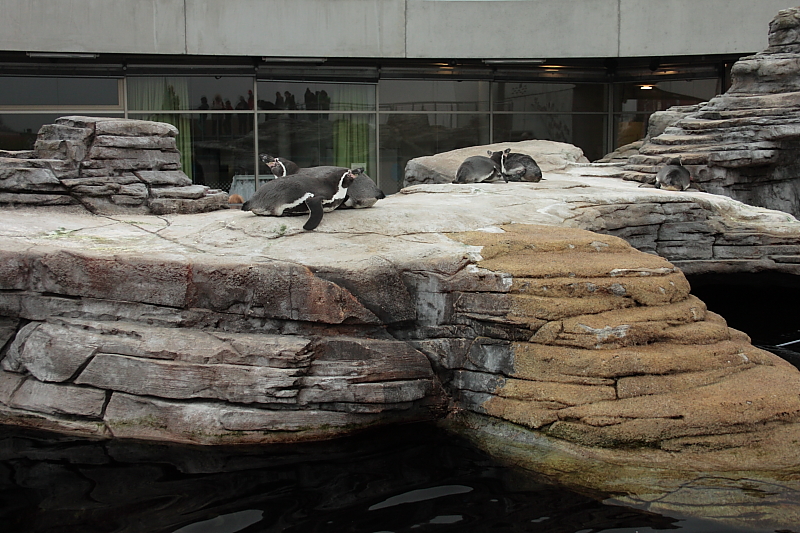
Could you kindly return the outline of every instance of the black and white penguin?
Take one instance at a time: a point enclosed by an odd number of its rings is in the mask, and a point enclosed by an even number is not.
[[[515,182],[519,181],[538,182],[542,180],[542,171],[534,159],[530,156],[526,154],[511,152],[510,147],[504,150],[496,152],[488,151],[489,157],[499,165],[501,172],[506,180]]]
[[[660,168],[656,176],[655,187],[661,189],[673,191],[682,191],[688,189],[691,185],[691,176],[689,170],[683,166],[680,157],[668,160],[666,165]]]
[[[363,170],[348,188],[347,196],[340,207],[345,208],[365,208],[372,207],[379,200],[385,198],[385,194]],[[275,176],[280,178],[289,175],[293,175],[301,171],[319,174],[338,169],[347,170],[343,167],[324,166],[301,168],[292,161],[279,157],[275,158],[266,154],[261,154],[262,161],[269,166]]]
[[[279,157],[273,157],[268,154],[260,154],[260,159],[269,168],[273,175],[279,178],[292,174],[294,174],[298,171],[300,167],[292,161]]]
[[[308,172],[302,170],[293,175],[270,181],[261,186],[251,199],[242,205],[242,211],[252,211],[255,215],[278,216],[311,213],[303,228],[307,230],[313,230],[320,224],[324,213],[336,209],[344,200],[347,194],[347,189],[361,173],[362,169],[353,170],[336,167],[327,167],[335,170]]]
[[[384,193],[368,175],[361,173],[347,189],[347,196],[340,208],[368,208],[373,206],[377,201],[386,197]]]
[[[457,170],[455,179],[453,183],[469,183],[492,182],[501,180],[506,181],[500,169],[500,166],[493,160],[488,157],[482,156],[470,156],[464,160]]]

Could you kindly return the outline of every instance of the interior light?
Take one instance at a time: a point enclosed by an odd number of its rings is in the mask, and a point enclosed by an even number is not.
[[[641,84],[640,89],[645,90],[651,90],[655,87],[652,85],[642,85]]]

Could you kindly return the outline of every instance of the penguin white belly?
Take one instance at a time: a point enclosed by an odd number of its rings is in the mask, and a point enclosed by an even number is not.
[[[286,211],[306,202],[309,198],[313,198],[315,196],[314,193],[308,192],[296,200],[292,202],[276,206],[273,210],[273,216],[280,216]]]

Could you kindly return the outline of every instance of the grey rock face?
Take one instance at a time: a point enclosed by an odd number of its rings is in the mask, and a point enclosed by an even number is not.
[[[692,175],[694,181],[703,191],[727,196],[749,204],[800,215],[800,156],[800,102],[797,97],[800,82],[800,8],[792,8],[780,12],[770,25],[769,48],[758,54],[740,59],[732,67],[732,86],[728,92],[694,108],[672,108],[668,111],[653,114],[648,137],[637,154],[629,157],[620,175],[627,179],[653,184],[655,174],[668,159],[680,156]]]
[[[521,431],[590,450],[634,447],[659,457],[691,457],[699,447],[707,451],[701,460],[731,464],[715,450],[737,449],[736,460],[787,461],[794,453],[778,444],[798,427],[800,372],[752,345],[692,295],[682,271],[769,270],[800,274],[799,222],[791,216],[695,191],[673,192],[640,188],[628,181],[574,175],[599,169],[582,165],[560,173],[548,172],[543,182],[419,185],[386,199],[379,208],[332,212],[324,230],[313,234],[301,231],[302,220],[255,217],[237,210],[163,218],[143,215],[115,218],[60,214],[56,220],[31,210],[0,211],[0,340],[4,346],[0,376],[0,421],[88,435],[208,444],[278,442],[329,438],[370,426],[432,419],[466,412],[488,421],[512,423]],[[742,435],[759,436],[754,450],[742,445]],[[619,237],[672,260],[635,250]]]
[[[101,214],[132,213],[193,213],[227,208],[227,194],[194,184],[180,169],[180,158],[175,139],[178,133],[176,128],[168,124],[137,120],[72,116],[57,119],[55,124],[42,126],[32,152],[23,154],[5,153],[0,160],[0,205],[81,205],[92,212]]]
[[[545,172],[557,170],[562,170],[575,163],[581,164],[589,163],[582,151],[573,145],[551,141],[534,140],[511,143],[502,143],[464,148],[434,155],[416,158],[409,161],[406,165],[404,183],[405,187],[422,184],[451,183],[455,181],[458,168],[467,158],[474,156],[486,156],[487,151],[496,152],[509,148],[514,152],[531,156]]]

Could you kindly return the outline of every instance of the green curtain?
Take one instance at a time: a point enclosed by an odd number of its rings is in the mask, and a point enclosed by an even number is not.
[[[368,166],[370,159],[369,147],[370,143],[370,115],[353,114],[349,115],[338,115],[338,119],[333,123],[333,149],[334,165],[348,168],[354,163],[362,163]],[[369,109],[372,104],[368,101],[366,92],[359,87],[350,87],[343,85],[331,95],[334,109],[349,110]],[[370,173],[371,169],[365,167],[366,173]]]
[[[184,78],[176,77],[131,77],[128,81],[128,108],[139,111],[174,110],[189,109],[188,83]],[[189,115],[181,114],[172,114],[154,113],[148,115],[146,119],[171,124],[178,128],[179,134],[176,140],[178,149],[181,155],[181,164],[183,172],[193,180],[193,165],[191,131],[191,119]]]
[[[368,166],[369,160],[369,149],[370,139],[369,116],[351,115],[339,118],[334,124],[333,134],[334,152],[334,165],[348,168],[354,163],[362,163]],[[368,175],[370,170],[366,169]]]

